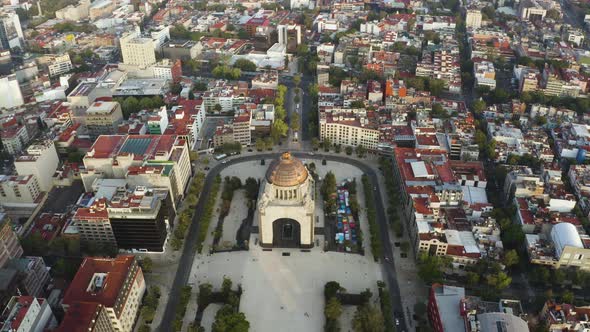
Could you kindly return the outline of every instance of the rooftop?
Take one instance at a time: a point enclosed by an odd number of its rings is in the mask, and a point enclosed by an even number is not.
[[[86,257],[82,263],[64,296],[63,303],[67,305],[71,305],[77,302],[93,302],[101,304],[107,307],[113,307],[123,287],[125,280],[133,265],[135,258],[133,255],[121,255],[114,259],[106,258],[96,258]]]

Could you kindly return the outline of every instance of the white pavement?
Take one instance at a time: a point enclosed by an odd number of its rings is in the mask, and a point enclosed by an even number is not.
[[[228,215],[224,218],[223,227],[223,231],[221,239],[219,243],[221,247],[227,247],[231,248],[236,242],[236,236],[242,221],[247,217],[248,209],[247,204],[246,191],[243,189],[239,189],[234,192]]]
[[[212,325],[215,320],[215,316],[217,312],[222,306],[221,304],[215,303],[210,303],[206,308],[203,314],[202,321],[201,319],[201,324],[204,328],[205,332],[210,332],[212,329]]]
[[[189,282],[194,284],[206,282],[217,284],[225,276],[229,277],[237,284],[242,284],[244,291],[240,304],[240,311],[244,312],[251,325],[251,330],[259,332],[284,331],[321,331],[324,323],[323,311],[324,307],[323,290],[325,283],[332,280],[337,281],[349,292],[358,293],[368,288],[377,295],[376,281],[382,280],[380,266],[373,261],[370,255],[364,256],[316,250],[306,253],[291,249],[276,249],[264,252],[260,246],[251,246],[249,251],[225,253],[219,253],[209,256],[200,256],[193,267]],[[281,256],[285,252],[289,252],[292,256]]]

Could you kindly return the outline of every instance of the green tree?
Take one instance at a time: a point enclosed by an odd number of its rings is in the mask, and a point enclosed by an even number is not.
[[[217,103],[217,104],[214,105],[214,109],[216,112],[220,112],[222,110],[222,106],[221,105]]]
[[[212,290],[213,289],[211,284],[209,283],[204,283],[199,285],[199,290],[197,298],[197,303],[199,307],[204,307],[209,304],[211,300]]]
[[[257,70],[256,64],[248,59],[241,58],[237,60],[236,60],[233,66],[236,68],[238,68],[243,71],[253,72]]]
[[[138,332],[151,332],[151,330],[150,326],[146,324],[142,324],[138,329]]]
[[[353,151],[353,148],[350,146],[346,146],[345,151],[346,154],[348,155],[352,155]]]
[[[144,273],[148,273],[152,272],[153,268],[153,262],[151,258],[146,256],[141,259],[140,263],[142,270]]]
[[[474,286],[479,284],[480,278],[479,274],[469,271],[466,276],[467,278],[467,284],[470,286]]]
[[[141,315],[144,320],[148,322],[154,321],[153,320],[155,316],[155,310],[153,307],[149,306],[143,306],[141,310]]]
[[[352,322],[353,330],[356,332],[381,332],[385,331],[384,321],[381,312],[375,307],[369,304],[358,306],[353,318]]]
[[[426,253],[422,253],[419,257],[418,262],[418,273],[419,277],[427,283],[431,283],[440,282],[443,280],[443,270],[450,265],[450,258],[443,256],[431,256]]]
[[[150,98],[143,98],[139,101],[139,105],[140,109],[145,110],[150,110],[156,107],[152,99]]]
[[[504,289],[506,288],[511,284],[512,280],[507,274],[501,271],[496,274],[492,274],[488,275],[486,279],[488,285],[494,288],[499,291]]]
[[[561,297],[563,303],[572,304],[573,304],[575,298],[573,293],[572,292],[568,290],[563,293]]]
[[[515,265],[518,264],[519,260],[519,257],[517,252],[513,249],[506,251],[504,254],[503,262],[505,266],[510,267]]]
[[[444,89],[444,81],[439,79],[430,79],[428,82],[428,91],[430,91],[433,96],[439,97],[442,93]]]
[[[340,302],[336,297],[332,297],[327,303],[324,309],[324,313],[327,320],[328,319],[336,320],[341,316],[342,312],[342,306]]]
[[[235,312],[233,308],[229,305],[224,305],[217,313],[212,328],[212,332],[248,332],[250,325],[246,319],[244,313],[239,312]]]
[[[265,143],[263,139],[259,137],[260,138],[257,138],[255,142],[255,146],[258,152],[265,150]]]
[[[127,97],[123,102],[121,106],[122,107],[122,111],[126,119],[131,114],[135,113],[141,110],[140,104],[138,99],[134,97]]]
[[[327,303],[331,298],[335,297],[340,292],[344,290],[338,282],[334,281],[330,281],[325,284],[324,289],[324,297]]]
[[[472,106],[473,107],[473,111],[477,114],[481,114],[486,108],[487,106],[484,100],[479,99],[474,102]]]
[[[317,151],[319,149],[320,143],[318,138],[314,137],[311,139],[311,143],[313,150]]]
[[[366,152],[367,152],[365,147],[359,144],[356,148],[356,153],[359,158],[364,158],[365,154],[366,156]]]
[[[301,75],[298,74],[293,76],[293,81],[296,86],[299,86],[301,82]]]
[[[290,120],[291,129],[294,131],[298,131],[300,128],[300,117],[298,113],[293,113]]]
[[[288,127],[286,123],[283,120],[279,119],[275,119],[272,125],[271,130],[271,136],[275,143],[277,143],[280,141],[281,137],[285,137],[288,131]]]

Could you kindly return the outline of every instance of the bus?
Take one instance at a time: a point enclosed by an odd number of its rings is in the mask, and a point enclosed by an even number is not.
[[[218,160],[218,161],[223,159],[227,157],[227,155],[225,154],[221,154],[217,155],[213,158],[216,160]]]

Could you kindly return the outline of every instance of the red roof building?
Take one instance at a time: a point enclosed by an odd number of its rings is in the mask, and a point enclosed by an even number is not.
[[[84,326],[89,319],[94,317],[95,322],[101,315],[101,305],[109,314],[102,319],[107,321],[113,329],[120,331],[131,331],[137,315],[139,306],[146,287],[141,269],[133,255],[121,255],[114,259],[108,258],[85,258],[63,298],[62,304],[67,316],[75,316],[63,321],[60,327],[61,331],[75,331],[80,324],[87,329],[88,325]],[[70,327],[75,329],[66,329]]]

